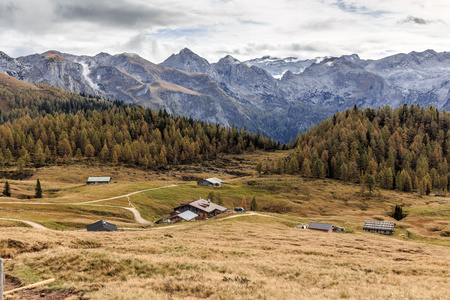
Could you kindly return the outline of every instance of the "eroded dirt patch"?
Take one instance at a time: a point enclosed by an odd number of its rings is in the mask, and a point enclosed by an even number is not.
[[[89,298],[84,297],[77,294],[75,290],[70,290],[62,292],[48,289],[38,289],[28,289],[20,291],[10,294],[4,296],[4,300],[17,300],[21,299],[26,300],[38,299],[49,300],[62,300],[66,299],[77,300],[89,300]],[[4,292],[24,286],[21,280],[17,277],[5,274]]]

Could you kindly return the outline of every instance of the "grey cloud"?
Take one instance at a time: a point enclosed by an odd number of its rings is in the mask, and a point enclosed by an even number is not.
[[[187,20],[188,16],[183,12],[165,8],[161,5],[157,7],[149,5],[141,5],[119,0],[100,0],[94,1],[90,0],[72,1],[66,1],[54,0],[56,16],[59,22],[72,21],[85,21],[115,27],[139,27],[164,26],[176,24]]]
[[[324,50],[319,48],[321,47],[305,44],[293,43],[287,46],[288,51],[289,50],[294,51],[315,52],[319,52]]]
[[[361,7],[355,6],[356,5],[346,3],[346,1],[342,0],[337,0],[333,5],[337,6],[340,9],[346,12],[371,16],[374,17],[380,17],[383,15],[391,13],[389,11],[377,10],[371,10],[364,6],[359,6]]]
[[[0,24],[5,25],[11,25],[11,24],[14,20],[14,14],[18,11],[18,7],[12,2],[6,2],[8,3],[0,4]]]
[[[333,29],[339,26],[341,26],[345,23],[349,23],[351,21],[347,20],[325,19],[327,20],[317,21],[312,21],[305,24],[301,27],[303,28],[316,31],[319,30],[326,30]]]
[[[31,32],[35,34],[37,33],[41,34],[47,32],[48,30],[52,30],[52,20],[53,22],[52,14],[53,10],[51,5],[48,0],[34,1],[36,0],[23,0],[19,1],[1,1],[5,3],[0,3],[0,24],[2,29],[13,30],[22,33],[26,33]]]
[[[147,39],[146,34],[142,33],[139,34],[133,37],[127,42],[125,44],[123,47],[126,49],[135,49],[139,50],[141,49],[143,44],[145,43]]]
[[[412,23],[421,25],[425,25],[430,23],[430,21],[428,21],[422,18],[410,16],[408,16],[408,17],[400,21],[400,23]]]

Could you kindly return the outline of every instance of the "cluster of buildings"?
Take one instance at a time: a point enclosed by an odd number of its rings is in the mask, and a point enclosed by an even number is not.
[[[202,199],[200,196],[200,199],[185,203],[182,203],[171,212],[170,217],[164,217],[157,221],[156,224],[167,223],[174,223],[186,221],[190,221],[200,219],[206,219],[214,217],[227,211],[228,209],[212,202],[208,199]],[[394,231],[395,223],[391,222],[373,221],[365,221],[363,228],[364,231],[386,235],[391,235]],[[345,228],[326,223],[311,222],[309,226],[304,225],[295,227],[298,228],[316,230],[330,233],[334,231],[345,231]],[[103,221],[99,221],[87,226],[87,231],[117,231],[116,225]],[[223,185],[223,180],[213,177],[214,178],[203,179],[197,182],[198,185],[206,186],[219,187]],[[113,178],[110,177],[89,177],[86,183],[87,185],[98,184],[109,184]]]
[[[189,221],[197,219],[208,219],[223,213],[227,211],[228,209],[220,205],[214,203],[209,200],[204,199],[200,198],[201,199],[196,200],[186,203],[181,203],[179,206],[175,207],[169,218],[164,217],[155,223],[173,223],[185,221]]]

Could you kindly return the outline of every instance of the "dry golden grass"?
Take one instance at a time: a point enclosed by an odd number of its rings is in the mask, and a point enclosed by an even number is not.
[[[246,216],[225,220],[200,221],[146,231],[106,233],[44,231],[28,228],[21,222],[0,220],[0,256],[13,258],[5,263],[7,272],[30,284],[53,276],[58,280],[51,288],[65,290],[73,288],[91,299],[387,299],[445,299],[450,281],[450,235],[450,198],[429,196],[382,190],[370,194],[359,186],[334,180],[312,180],[286,175],[257,176],[254,170],[257,160],[270,160],[285,153],[254,152],[249,154],[224,156],[214,161],[151,172],[122,167],[80,164],[68,166],[40,168],[29,180],[9,181],[13,190],[13,198],[0,198],[0,202],[5,201],[18,202],[13,204],[0,204],[0,217],[34,221],[57,230],[80,229],[100,219],[111,221],[120,227],[138,227],[131,212],[119,207],[129,207],[127,197],[98,202],[91,206],[78,203],[122,195],[145,189],[165,186],[177,183],[177,187],[152,190],[130,196],[130,200],[146,219],[151,221],[169,213],[179,203],[207,197],[211,191],[221,196],[226,207],[240,206],[244,195],[249,202],[254,195],[262,212],[272,217]],[[395,221],[397,225],[394,236],[383,236],[361,232],[365,220]],[[292,228],[311,221],[326,222],[345,227],[353,233],[324,233]],[[218,176],[228,183],[221,188],[204,187],[183,180]],[[84,186],[88,176],[113,176],[113,183],[108,185]],[[389,217],[396,204],[402,204],[408,216],[400,222]],[[37,177],[44,189],[44,199],[26,199],[28,195],[33,196]],[[286,213],[274,213],[279,207],[288,209]]]
[[[194,222],[180,227],[141,232],[95,233],[81,232],[41,232],[29,229],[0,230],[3,242],[10,240],[8,251],[13,259],[6,262],[7,271],[27,282],[34,282],[54,276],[58,281],[51,287],[60,289],[75,288],[91,299],[197,299],[201,298],[218,299],[445,299],[448,295],[448,287],[450,283],[450,248],[446,247],[403,241],[367,233],[341,234],[330,234],[308,230],[294,229],[285,222],[277,219],[254,216],[243,217],[220,221]]]

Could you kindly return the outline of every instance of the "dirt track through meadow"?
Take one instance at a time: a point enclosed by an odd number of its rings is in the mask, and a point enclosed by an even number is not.
[[[79,203],[58,203],[42,202],[38,203],[34,202],[0,202],[0,204],[13,204],[36,205],[79,205],[94,206],[111,207],[129,210],[133,213],[136,223],[147,226],[153,223],[145,220],[131,202],[129,196],[153,190],[156,190],[164,188],[169,188],[176,187],[179,185],[173,184],[172,185],[160,187],[141,190],[127,194],[113,197],[90,201],[83,202]],[[127,197],[130,207],[115,206],[111,205],[93,204],[104,201],[122,198]],[[22,222],[29,225],[34,228],[38,229],[47,230],[52,230],[32,221],[15,219],[4,218],[0,218],[2,220]]]

